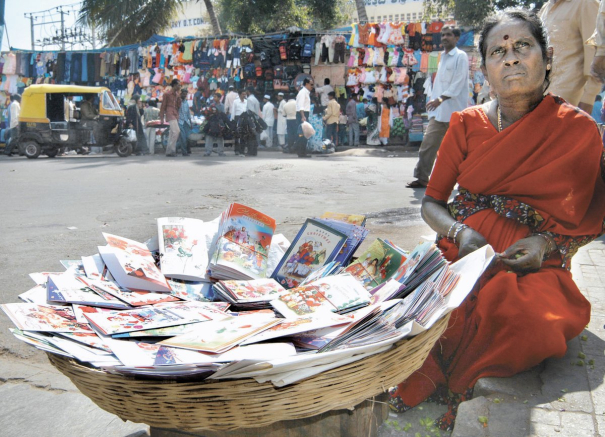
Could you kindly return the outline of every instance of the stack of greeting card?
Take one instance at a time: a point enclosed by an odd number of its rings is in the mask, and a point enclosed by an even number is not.
[[[211,250],[210,267],[210,277],[218,279],[257,279],[266,278],[268,254],[275,228],[275,220],[268,216],[254,209],[234,202],[221,216],[218,237]]]
[[[386,349],[400,339],[426,330],[447,312],[459,306],[494,256],[488,245],[451,265],[433,243],[421,243],[409,255],[388,239],[377,239],[350,265],[350,258],[367,234],[364,216],[327,213],[319,219],[308,219],[289,245],[281,239],[283,247],[271,249],[275,220],[242,204],[233,204],[214,222],[176,217],[159,218],[157,222],[157,236],[144,243],[105,233],[106,246],[98,247],[98,253],[72,260],[60,260],[66,271],[31,273],[35,286],[18,296],[23,302],[0,305],[15,325],[11,332],[17,338],[41,350],[74,359],[113,373],[159,377],[237,378],[256,377],[282,385]],[[276,266],[271,277],[267,277],[267,267]]]

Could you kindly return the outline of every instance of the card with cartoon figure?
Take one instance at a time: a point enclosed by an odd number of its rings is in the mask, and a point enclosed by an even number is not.
[[[222,215],[219,230],[219,237],[213,249],[213,254],[210,265],[211,276],[220,279],[258,279],[266,277],[267,263],[268,254],[275,228],[275,220],[265,214],[243,205],[234,203]]]
[[[277,281],[286,288],[296,287],[312,272],[322,267],[333,260],[339,253],[347,239],[346,235],[324,224],[312,219],[307,219],[277,266],[272,276]]]
[[[207,249],[205,243],[204,222],[200,220],[180,217],[166,217],[157,219],[161,271],[165,276],[178,279],[192,281],[199,281],[207,278],[208,258]]]

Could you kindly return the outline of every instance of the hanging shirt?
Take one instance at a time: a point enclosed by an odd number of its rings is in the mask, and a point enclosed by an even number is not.
[[[442,96],[450,98],[443,101],[436,110],[428,112],[429,118],[434,118],[440,122],[449,122],[453,112],[457,111],[461,111],[468,106],[468,89],[469,73],[468,58],[465,52],[455,47],[447,53],[442,54],[436,76],[434,82],[430,100],[436,99]]]

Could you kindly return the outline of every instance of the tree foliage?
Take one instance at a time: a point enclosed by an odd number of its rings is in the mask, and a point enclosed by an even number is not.
[[[347,21],[351,18],[346,16],[344,5],[345,0],[219,0],[217,5],[220,10],[219,19],[224,28],[232,32],[258,34],[279,31],[292,26],[304,28],[327,29]]]
[[[101,39],[106,40],[109,46],[118,46],[131,44],[145,40],[167,28],[181,4],[181,0],[83,0],[78,22],[84,24],[94,23]]]
[[[453,14],[454,18],[462,25],[466,26],[479,27],[486,18],[499,10],[516,7],[538,10],[548,0],[425,0],[425,14],[428,16]]]

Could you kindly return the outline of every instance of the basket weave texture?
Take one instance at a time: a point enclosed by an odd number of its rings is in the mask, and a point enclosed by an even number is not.
[[[83,365],[77,361],[49,353],[49,361],[73,382],[78,389],[103,409],[124,419],[161,428],[172,428],[190,432],[206,430],[228,430],[266,426],[279,421],[307,418],[332,410],[349,409],[403,381],[423,364],[430,351],[445,329],[449,319],[449,314],[427,331],[409,340],[402,340],[386,351],[322,373],[284,387],[276,387],[269,382],[258,383],[252,378],[225,380],[208,380],[188,382],[152,380],[113,374]]]

